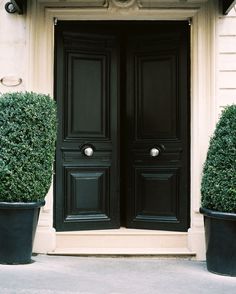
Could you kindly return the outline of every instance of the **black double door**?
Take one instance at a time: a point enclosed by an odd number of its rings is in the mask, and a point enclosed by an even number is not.
[[[187,22],[67,22],[60,21],[55,28],[55,96],[58,106],[59,128],[57,144],[54,207],[54,223],[57,231],[118,228],[124,226],[129,228],[186,231],[189,225],[189,57],[189,28]]]

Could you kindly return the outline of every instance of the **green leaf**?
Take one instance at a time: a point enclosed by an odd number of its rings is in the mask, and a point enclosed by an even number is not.
[[[218,122],[214,133],[211,139],[207,154],[207,157],[204,165],[201,186],[201,194],[202,196],[201,201],[202,207],[218,211],[236,213],[236,105],[230,105],[225,108]]]
[[[53,162],[55,155],[55,145],[57,129],[57,116],[56,103],[50,96],[31,92],[17,92],[13,93],[7,93],[0,96],[0,201],[27,202],[43,200],[47,193],[51,183]]]

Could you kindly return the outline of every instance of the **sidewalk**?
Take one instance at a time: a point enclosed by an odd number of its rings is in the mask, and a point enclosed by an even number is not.
[[[20,294],[24,293],[29,294],[53,294],[55,293],[64,294],[68,293],[73,294],[158,294],[183,294],[236,293],[236,278],[220,276],[208,272],[204,262],[200,262],[183,259],[163,259],[151,257],[108,258],[84,257],[71,257],[39,255],[33,257],[34,263],[26,265],[0,265],[0,294]]]

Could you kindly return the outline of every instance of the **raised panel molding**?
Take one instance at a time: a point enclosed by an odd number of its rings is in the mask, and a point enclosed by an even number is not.
[[[70,176],[71,183],[70,183],[72,190],[71,198],[72,208],[71,212],[74,216],[74,214],[84,214],[89,212],[96,213],[100,213],[104,211],[103,204],[101,197],[103,195],[104,183],[103,179],[105,174],[101,172],[79,172],[77,173],[71,173]],[[86,195],[84,192],[86,189]],[[77,194],[80,197],[76,197]]]
[[[85,34],[67,33],[63,35],[66,73],[64,82],[66,91],[65,96],[64,107],[67,112],[68,119],[65,124],[64,129],[63,139],[67,141],[73,141],[78,136],[82,139],[88,139],[92,138],[106,141],[110,139],[110,132],[109,128],[110,114],[109,110],[110,104],[110,75],[106,74],[110,72],[111,64],[111,52],[114,41],[112,37],[106,38],[98,36],[94,36],[90,38]],[[82,116],[77,113],[82,108],[84,109]],[[68,102],[68,107],[66,106]]]
[[[135,217],[134,221],[147,221],[151,220],[155,222],[179,222],[178,218],[179,216],[178,206],[179,188],[180,183],[179,172],[180,168],[143,168],[135,168],[137,198],[135,199],[136,205]],[[176,192],[175,196],[172,194]]]
[[[64,214],[65,222],[73,222],[73,220],[79,221],[92,220],[96,219],[98,220],[110,220],[109,217],[109,177],[110,171],[109,167],[96,167],[98,168],[90,167],[65,167],[64,170],[65,188],[64,193],[65,201],[65,210]]]
[[[108,135],[107,120],[109,120],[109,98],[104,90],[108,89],[109,80],[107,75],[105,73],[105,69],[107,66],[107,56],[103,56],[98,54],[81,54],[77,53],[68,53],[68,58],[67,95],[68,102],[69,104],[67,117],[69,121],[67,123],[65,137],[67,140],[78,136],[82,138],[90,138],[88,137],[108,139]],[[82,108],[84,109],[83,116],[78,115],[77,111]],[[70,80],[73,83],[70,85]],[[82,99],[81,95],[85,96]]]

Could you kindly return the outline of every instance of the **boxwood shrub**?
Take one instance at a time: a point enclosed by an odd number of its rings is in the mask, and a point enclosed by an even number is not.
[[[0,95],[0,202],[33,202],[43,200],[50,186],[52,175],[52,171],[55,149],[56,131],[57,127],[56,108],[56,104],[48,95],[38,94],[31,92],[16,92],[14,93],[8,93]]]
[[[224,212],[236,213],[236,105],[230,105],[224,109],[218,123],[217,123],[215,131],[211,139],[203,171],[203,174],[201,186],[201,195],[202,193],[201,204],[204,209],[205,208],[217,211]]]

